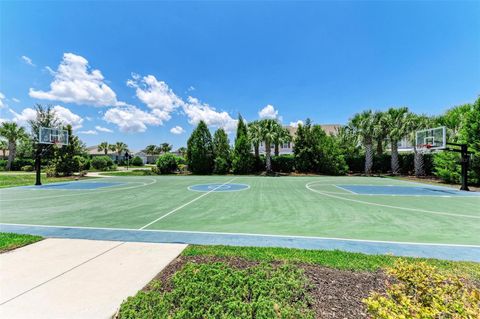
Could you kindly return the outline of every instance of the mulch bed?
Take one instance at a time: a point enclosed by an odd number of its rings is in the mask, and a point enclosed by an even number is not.
[[[365,307],[361,300],[369,296],[370,291],[384,291],[386,276],[382,271],[372,272],[339,270],[310,264],[296,264],[300,267],[304,269],[305,273],[311,284],[310,293],[313,298],[313,302],[312,307],[316,313],[316,317],[324,319],[337,318],[347,319],[352,318],[368,318]],[[243,269],[254,266],[260,262],[250,261],[240,258],[224,258],[208,256],[180,256],[171,263],[161,272],[154,279],[162,282],[162,286],[167,292],[172,288],[170,278],[188,262],[199,263],[223,262],[232,267]],[[281,264],[281,262],[274,262],[273,264]],[[148,285],[143,290],[149,290]]]

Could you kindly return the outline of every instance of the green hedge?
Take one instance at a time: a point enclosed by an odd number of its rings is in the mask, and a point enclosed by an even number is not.
[[[295,169],[295,159],[293,155],[289,154],[284,154],[286,155],[273,156],[272,159],[272,169],[276,172],[289,173],[294,171]]]
[[[373,162],[373,172],[377,174],[386,174],[391,172],[391,154],[384,154],[382,155],[375,155]],[[400,153],[399,156],[401,175],[414,175],[414,153]],[[354,173],[364,173],[365,155],[359,155],[357,156],[347,156],[346,161],[349,168],[349,172]],[[424,154],[424,164],[426,175],[432,175],[433,165],[433,154]]]
[[[106,156],[95,156],[97,157],[93,157],[91,161],[91,167],[97,170],[107,170],[112,168],[113,166],[114,168],[114,163],[112,159],[110,157]]]
[[[15,159],[12,163],[11,170],[18,171],[19,171],[23,168],[22,167],[30,165],[30,166],[34,166],[35,165],[35,161],[32,159]]]

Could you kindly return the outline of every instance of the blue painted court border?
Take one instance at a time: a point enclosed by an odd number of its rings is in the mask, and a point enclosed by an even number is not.
[[[369,254],[392,254],[396,256],[403,256],[433,258],[458,261],[469,261],[480,262],[480,246],[403,243],[320,238],[312,237],[265,235],[234,234],[222,233],[192,232],[156,230],[139,230],[71,227],[55,226],[37,226],[9,224],[0,224],[0,231],[37,235],[49,238],[66,238],[117,241],[165,243],[178,243],[208,245],[275,247],[328,250],[339,250]]]
[[[335,186],[355,194],[362,195],[372,195],[415,196],[429,196],[452,197],[480,197],[480,193],[463,191],[444,187],[439,187],[426,185],[418,186],[385,185],[367,185],[355,184],[351,185],[345,184],[336,184]]]
[[[71,182],[50,183],[37,186],[36,185],[26,186],[19,186],[18,188],[33,190],[95,190],[100,188],[104,188],[123,185],[126,183],[120,182],[83,182],[73,181]]]

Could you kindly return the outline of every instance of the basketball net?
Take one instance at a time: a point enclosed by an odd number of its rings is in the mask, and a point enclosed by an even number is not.
[[[420,144],[422,145],[417,145],[416,150],[417,148],[417,152],[424,154],[431,153],[433,145],[431,144]]]

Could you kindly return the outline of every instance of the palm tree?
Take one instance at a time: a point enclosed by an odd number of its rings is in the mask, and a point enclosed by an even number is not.
[[[290,142],[292,138],[289,131],[287,129],[280,125],[279,124],[277,128],[278,130],[277,135],[275,141],[274,140],[275,144],[274,151],[275,156],[278,156],[279,154],[279,149],[281,144]]]
[[[428,128],[432,123],[432,119],[425,115],[419,115],[411,113],[408,120],[409,132],[410,130],[409,139],[413,146],[414,152],[414,172],[417,177],[425,175],[424,158],[424,153],[417,149],[416,144],[416,131]]]
[[[98,151],[101,152],[103,151],[105,155],[108,155],[108,151],[111,150],[111,145],[107,142],[106,141],[101,143],[98,146]]]
[[[406,137],[409,132],[409,111],[407,107],[401,107],[399,108],[389,108],[385,113],[384,120],[384,124],[387,130],[387,134],[390,141],[391,147],[391,169],[393,175],[398,175],[400,172],[400,168],[398,150],[398,143],[401,139]]]
[[[259,156],[259,148],[260,144],[262,141],[262,128],[259,121],[253,121],[248,124],[248,131],[249,137],[253,145],[255,157],[258,158]]]
[[[0,150],[1,150],[3,154],[2,159],[5,159],[6,155],[6,150],[8,149],[8,145],[7,141],[6,141],[2,139],[1,141],[0,139]]]
[[[112,151],[115,151],[117,154],[117,156],[116,160],[118,164],[119,159],[123,152],[127,151],[128,149],[128,145],[123,142],[116,142],[113,146],[112,144],[113,148]]]
[[[159,149],[160,147],[161,152],[166,153],[170,152],[172,148],[172,146],[168,143],[161,143]]]
[[[144,150],[144,152],[148,155],[155,155],[156,153],[156,145],[148,145]]]
[[[355,114],[354,116],[350,121],[348,126],[351,131],[359,137],[362,143],[365,148],[365,174],[369,176],[372,172],[373,162],[373,139],[375,136],[375,113],[371,110],[367,110],[363,112]]]
[[[384,142],[387,137],[387,130],[384,122],[385,114],[384,112],[375,112],[374,119],[375,117],[375,127],[374,138],[377,144],[376,147],[376,153],[377,155],[381,155],[383,154],[383,150]]]
[[[179,154],[183,157],[185,157],[185,156],[187,152],[187,148],[185,147],[181,147],[177,150]]]
[[[9,152],[7,165],[5,169],[10,170],[16,154],[16,148],[17,140],[26,137],[25,129],[14,122],[3,122],[0,128],[0,136],[6,138],[8,142],[8,148]]]
[[[261,133],[262,139],[265,144],[266,160],[266,170],[268,174],[272,171],[271,164],[271,146],[277,138],[279,130],[278,127],[279,125],[277,121],[273,119],[264,119],[260,121],[261,129]]]

